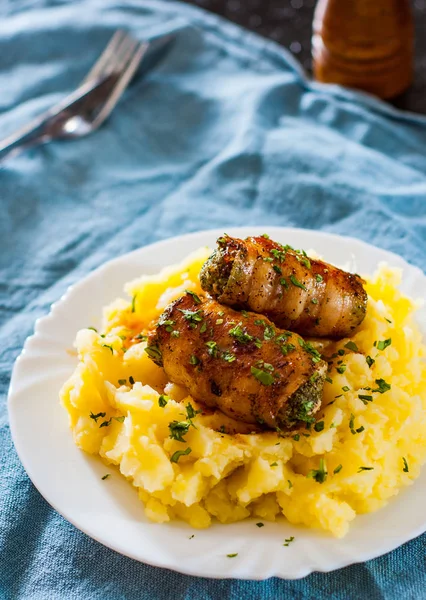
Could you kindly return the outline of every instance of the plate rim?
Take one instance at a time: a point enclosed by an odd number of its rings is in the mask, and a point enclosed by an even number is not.
[[[330,567],[323,568],[319,565],[309,565],[290,576],[276,572],[266,575],[251,573],[249,577],[245,574],[240,575],[228,570],[219,575],[203,572],[189,568],[185,565],[175,566],[168,560],[141,558],[129,551],[119,542],[110,544],[77,523],[68,510],[63,510],[49,499],[49,494],[42,491],[31,474],[31,469],[17,442],[16,436],[18,427],[13,409],[13,401],[16,394],[16,373],[31,351],[30,346],[40,333],[45,323],[54,319],[56,311],[92,277],[97,277],[110,268],[121,262],[149,249],[153,250],[174,241],[183,241],[206,235],[221,236],[225,228],[233,235],[245,235],[248,229],[256,232],[261,229],[269,232],[283,234],[290,231],[294,234],[301,232],[305,235],[310,232],[324,239],[331,238],[337,243],[341,240],[364,248],[385,253],[390,263],[391,259],[400,269],[406,265],[425,280],[426,275],[418,266],[411,263],[401,256],[393,252],[352,236],[345,236],[325,231],[305,228],[287,227],[272,225],[250,225],[225,227],[199,230],[162,239],[116,256],[103,263],[67,287],[63,294],[49,306],[48,312],[36,319],[33,333],[26,338],[21,351],[14,362],[7,397],[7,409],[11,436],[15,450],[27,475],[34,486],[55,511],[79,530],[107,548],[134,560],[155,567],[170,569],[186,575],[216,579],[234,579],[260,581],[275,577],[285,580],[294,580],[301,579],[314,572],[329,573],[353,564],[358,564],[385,555],[422,534],[426,531],[426,522],[407,536],[400,537],[387,544],[385,549],[366,550],[362,557],[358,560],[349,554],[344,556]]]

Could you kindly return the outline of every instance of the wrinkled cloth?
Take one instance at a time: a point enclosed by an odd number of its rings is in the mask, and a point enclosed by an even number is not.
[[[255,224],[305,227],[357,237],[393,251],[422,268],[426,259],[426,119],[399,112],[367,96],[308,82],[298,64],[282,48],[203,11],[177,3],[152,0],[87,0],[80,2],[0,1],[0,138],[6,135],[77,86],[117,27],[125,28],[141,39],[176,31],[176,42],[148,74],[136,78],[105,125],[95,134],[77,141],[50,143],[8,160],[0,169],[0,430],[0,597],[8,600],[135,599],[312,599],[426,599],[425,535],[382,557],[328,574],[315,573],[300,581],[269,580],[262,582],[202,579],[154,568],[121,556],[84,535],[56,513],[40,495],[22,468],[11,441],[5,400],[12,366],[35,322],[66,289],[104,261],[153,241],[200,229]]]

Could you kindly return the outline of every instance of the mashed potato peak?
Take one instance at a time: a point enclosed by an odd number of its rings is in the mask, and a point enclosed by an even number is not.
[[[74,373],[63,387],[60,399],[68,412],[75,443],[88,453],[99,454],[106,463],[115,464],[137,489],[148,517],[157,523],[179,518],[198,528],[208,527],[213,517],[225,524],[252,516],[272,521],[282,514],[291,522],[329,531],[336,536],[344,536],[356,514],[377,510],[418,476],[426,454],[426,383],[425,348],[413,318],[416,303],[399,293],[400,272],[382,265],[366,285],[369,298],[367,316],[353,337],[336,342],[329,350],[333,361],[324,390],[323,404],[314,426],[283,438],[274,432],[229,435],[221,432],[220,423],[227,420],[219,414],[201,414],[202,408],[183,389],[168,382],[163,370],[156,366],[145,353],[145,336],[167,304],[188,289],[200,292],[198,273],[210,250],[202,248],[179,265],[167,268],[153,276],[144,276],[126,285],[131,301],[119,299],[104,310],[103,334],[87,329],[78,332],[76,340],[79,362]]]

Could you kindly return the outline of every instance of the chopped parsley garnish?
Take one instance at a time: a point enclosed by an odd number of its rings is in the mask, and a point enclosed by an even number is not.
[[[246,318],[248,318],[249,314],[247,311],[243,310],[242,309],[241,314],[242,316]]]
[[[386,318],[385,317],[385,321],[386,321],[391,324],[392,324],[392,321]]]
[[[154,360],[162,360],[162,354],[160,350],[157,345],[151,345],[153,346],[148,346],[145,348],[145,352],[149,355],[148,356]]]
[[[269,235],[265,233],[260,236],[266,239],[270,239]]]
[[[290,280],[294,286],[298,287],[306,291],[307,289],[304,284],[299,281],[295,276],[296,275],[292,274],[290,276]]]
[[[287,479],[289,488],[290,490],[293,486],[292,482],[290,481],[292,480],[288,480]]]
[[[391,384],[389,384],[383,379],[376,379],[375,382],[378,386],[378,388],[372,390],[372,392],[376,392],[383,393],[390,390],[391,388]]]
[[[326,376],[325,379],[325,381],[331,384],[333,383],[333,380],[328,376]]]
[[[290,536],[292,537],[285,539],[285,544],[284,542],[283,546],[288,547],[290,543],[294,541],[294,536]]]
[[[134,313],[135,311],[135,305],[137,294],[135,294],[132,299],[131,306],[131,312]]]
[[[116,417],[112,417],[118,422],[123,423],[125,419],[125,416],[123,415]]]
[[[307,476],[308,478],[312,478],[319,483],[323,483],[326,479],[327,475],[327,471],[325,465],[324,459],[321,458],[319,462],[319,469],[310,471]]]
[[[221,358],[227,362],[231,363],[232,362],[236,360],[236,356],[230,352],[228,351],[226,351],[221,354]]]
[[[290,288],[289,287],[287,280],[284,277],[280,279],[280,285],[284,287],[286,289]]]
[[[344,347],[354,352],[358,352],[358,348],[356,344],[352,341],[348,341],[350,342],[346,343]]]
[[[189,361],[190,364],[192,365],[196,365],[200,363],[200,362],[199,358],[194,355],[191,355]]]
[[[346,370],[346,365],[344,364],[339,365],[341,366],[336,367],[337,372],[341,374],[343,374]]]
[[[147,335],[140,333],[136,336],[135,335],[135,339],[142,341],[146,341],[148,337]]]
[[[392,342],[391,338],[389,338],[385,340],[378,341],[376,345],[378,350],[383,350],[390,346]]]
[[[134,385],[135,381],[133,377],[134,376],[129,376],[129,383],[132,385]]]
[[[346,352],[342,349],[339,349],[337,353],[338,356],[343,356],[345,353]]]
[[[108,479],[107,478],[111,476],[111,475],[112,474],[108,473],[106,474],[100,479],[104,480]]]
[[[110,425],[112,421],[112,416],[109,420],[105,421],[102,422],[99,427],[102,428],[102,427],[106,427]]]
[[[324,427],[324,421],[319,421],[314,424],[314,429],[316,432],[320,432],[323,431]]]
[[[207,351],[210,356],[214,358],[217,356],[218,352],[217,343],[214,341],[209,341],[205,343],[208,348],[208,351]]]
[[[372,402],[373,401],[373,397],[370,395],[358,394],[358,398],[364,403],[365,406],[368,402]]]
[[[299,434],[295,434],[293,437],[293,440],[298,441],[300,440],[300,436]]]
[[[273,257],[281,263],[285,261],[285,256],[286,254],[284,250],[272,249],[271,249],[270,253],[271,253]]]
[[[359,473],[363,471],[369,471],[375,469],[372,467],[360,466],[358,470],[358,474]]]
[[[370,369],[371,367],[375,362],[375,361],[372,357],[368,355],[367,357],[366,355],[366,361],[369,367]]]
[[[314,363],[318,363],[321,359],[321,355],[320,354],[314,347],[310,342],[307,342],[301,338],[299,338],[299,345],[306,351],[310,354],[311,354],[312,360]]]
[[[175,325],[175,321],[171,320],[167,320],[159,318],[158,325],[161,326],[165,326],[165,330],[170,333],[173,331],[173,326]]]
[[[273,269],[277,274],[282,275],[282,269],[277,265],[273,265]]]
[[[111,352],[113,354],[114,354],[114,350],[112,346],[113,345],[102,344],[102,347],[108,348]]]
[[[270,263],[274,260],[270,257],[263,257],[263,261],[266,262]]]
[[[350,389],[348,386],[343,386],[342,389],[343,392],[347,392],[351,390]]]
[[[294,350],[295,350],[295,346],[293,344],[290,343],[286,344],[280,345],[280,348],[283,355],[287,355],[290,352]]]
[[[197,324],[198,323],[202,321],[202,312],[200,309],[196,311],[195,311],[188,309],[178,309],[183,315],[186,320],[190,322],[191,325],[196,326]]]
[[[318,274],[316,274],[315,278],[317,282],[322,282],[323,280],[323,279],[322,275]]]
[[[270,464],[270,467],[274,467],[278,466],[278,463],[276,462],[274,462]]]
[[[230,330],[229,331],[229,335],[234,338],[237,342],[241,344],[245,344],[250,342],[255,338],[249,334],[247,332],[242,326],[242,325],[241,321],[240,323]]]
[[[271,325],[267,325],[265,326],[264,335],[264,339],[266,340],[270,340],[274,338],[275,336],[275,330],[273,326]]]
[[[119,378],[118,383],[121,387],[121,385],[126,385],[127,381],[126,379],[120,379]]]
[[[87,329],[91,330],[97,333],[98,332],[96,328],[92,327],[87,327]]]
[[[361,426],[356,429],[355,428],[354,422],[355,416],[354,414],[351,414],[349,422],[349,427],[352,434],[354,435],[358,433],[360,433],[365,430],[364,426]]]
[[[191,421],[196,415],[201,413],[203,411],[199,410],[195,410],[191,404],[192,403],[189,403],[185,406],[187,414],[187,418],[190,422],[191,425],[193,425]]]
[[[225,232],[224,236],[217,239],[217,243],[219,244],[223,244],[227,242],[228,233],[227,235]]]
[[[216,322],[217,325],[223,324],[224,320],[225,319],[220,318],[222,319],[217,319]]]
[[[255,524],[257,525],[256,526],[260,528],[264,526],[264,523],[260,522],[259,522]]]
[[[162,394],[159,397],[158,401],[158,405],[163,408],[164,408],[170,399],[170,397],[166,395]]]
[[[407,461],[405,457],[402,457],[403,465],[404,465],[403,468],[403,472],[409,472],[409,469]]]
[[[171,337],[178,338],[180,337],[180,332],[177,330],[173,330],[171,333]]]
[[[311,301],[311,303],[315,305],[318,304],[318,300],[317,298],[313,298]]]
[[[264,385],[268,386],[273,384],[275,381],[274,377],[272,376],[270,372],[265,371],[254,366],[251,367],[251,372],[254,377]]]
[[[306,257],[305,258],[300,260],[300,263],[308,269],[311,269],[311,264],[310,260]]]
[[[185,292],[190,295],[191,295],[193,299],[196,304],[200,304],[201,302],[201,300],[198,295],[194,292],[190,290],[186,289]]]
[[[174,463],[178,463],[180,457],[186,455],[190,454],[192,451],[193,450],[189,447],[183,451],[179,450],[174,452],[172,456],[170,458],[170,462]]]
[[[229,558],[233,558],[239,555],[237,554],[239,553],[234,553],[230,554],[225,555]]]
[[[173,420],[169,425],[170,434],[170,438],[177,440],[175,441],[186,442],[183,436],[187,434],[191,423],[184,421],[179,421]]]
[[[205,333],[207,329],[207,323],[208,322],[204,321],[201,326],[200,329],[200,333]]]
[[[192,534],[191,537],[190,535],[188,539],[193,539],[195,536],[195,534]]]
[[[342,469],[342,465],[340,464],[334,469],[333,473],[335,474],[339,473]]]
[[[92,412],[90,412],[90,418],[94,420],[96,424],[99,418],[102,418],[106,416],[106,412],[100,412],[96,414],[95,414]]]

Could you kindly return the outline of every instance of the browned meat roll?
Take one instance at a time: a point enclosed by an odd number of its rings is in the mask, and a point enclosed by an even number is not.
[[[184,386],[196,400],[212,408],[217,408],[233,418],[247,423],[258,424],[271,428],[289,429],[302,422],[309,423],[315,420],[312,416],[320,406],[324,379],[326,375],[326,364],[315,349],[296,334],[277,329],[269,320],[254,313],[237,312],[212,300],[188,293],[167,307],[148,339],[147,353],[159,365],[163,367],[170,381]]]
[[[363,287],[363,280],[357,275],[346,272],[322,261],[309,259],[305,253],[277,243],[266,237],[250,237],[244,240],[225,235],[218,240],[218,248],[202,267],[200,278],[202,288],[223,304],[236,308],[251,310],[265,315],[280,327],[308,336],[338,338],[349,336],[365,317],[367,304],[367,295]]]

